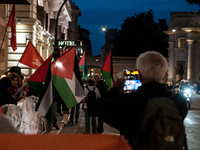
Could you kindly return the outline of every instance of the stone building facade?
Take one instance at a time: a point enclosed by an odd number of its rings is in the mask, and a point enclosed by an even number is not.
[[[27,76],[29,76],[36,70],[20,63],[19,64],[19,59],[20,59],[25,49],[28,42],[31,41],[45,61],[52,52],[53,52],[54,48],[55,32],[56,20],[58,12],[60,8],[64,1],[65,0],[29,0],[30,5],[15,4],[16,14],[16,19],[17,25],[16,23],[17,50],[13,51],[10,45],[11,29],[9,26],[7,29],[7,31],[0,54],[0,75],[7,71],[10,67],[19,65],[18,66],[22,68],[22,72]],[[75,40],[77,33],[77,19],[80,12],[79,8],[75,6],[75,3],[70,0],[65,3],[62,9],[59,16],[57,28],[57,40]],[[13,6],[12,4],[0,4],[0,41],[2,44],[3,35],[6,30],[6,26]]]
[[[200,13],[195,11],[193,12],[171,12],[171,19],[169,22],[169,26],[168,31],[163,32],[169,35],[169,46],[168,59],[169,63],[168,74],[168,83],[172,85],[174,85],[179,81],[183,79],[185,79],[189,80],[190,85],[191,84],[200,82],[200,28]]]
[[[0,74],[4,74],[4,70],[5,72],[4,68],[6,68],[6,55],[7,57],[6,53],[7,55],[5,48],[7,44],[7,40],[6,42],[3,42],[4,38],[3,40],[6,28],[6,22],[5,24],[6,15],[5,11],[6,7],[5,6],[0,4],[0,47],[1,45],[0,49],[1,47],[0,52],[0,68],[3,68],[1,69],[0,70]]]

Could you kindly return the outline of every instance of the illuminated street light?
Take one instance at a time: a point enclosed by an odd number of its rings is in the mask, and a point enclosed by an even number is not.
[[[102,31],[104,31],[105,33],[106,29],[105,24],[104,26],[103,24]]]
[[[176,29],[172,29],[172,32],[176,32]]]

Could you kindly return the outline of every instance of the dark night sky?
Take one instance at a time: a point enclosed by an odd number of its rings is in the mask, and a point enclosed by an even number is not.
[[[93,52],[93,56],[95,56],[101,54],[101,49],[105,43],[105,35],[103,31],[101,30],[104,24],[107,28],[116,29],[116,27],[119,31],[121,29],[121,25],[127,17],[130,17],[135,15],[135,13],[146,12],[150,10],[151,9],[153,9],[154,13],[154,18],[155,22],[158,22],[158,19],[166,19],[167,25],[170,18],[170,12],[194,12],[195,10],[199,11],[199,7],[196,5],[192,5],[188,3],[184,0],[137,0],[139,1],[133,0],[71,0],[76,3],[74,5],[78,6],[81,12],[81,16],[79,16],[78,23],[81,27],[87,29],[90,33],[90,38],[92,46]]]

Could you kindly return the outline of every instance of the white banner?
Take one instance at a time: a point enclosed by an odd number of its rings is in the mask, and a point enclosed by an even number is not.
[[[39,98],[34,96],[29,96],[24,99],[20,100],[17,105],[11,104],[3,105],[5,116],[7,116],[11,121],[15,128],[19,130],[19,132],[26,134],[37,134],[39,130],[41,116],[35,111],[35,107],[37,102]]]

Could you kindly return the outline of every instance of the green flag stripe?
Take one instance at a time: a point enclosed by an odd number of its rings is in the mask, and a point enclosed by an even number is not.
[[[78,104],[75,97],[66,81],[64,78],[57,76],[52,74],[52,78],[54,85],[61,97],[64,102],[68,108],[70,108],[76,105],[77,104]]]
[[[81,65],[79,66],[84,72],[84,66],[86,65]]]
[[[86,80],[88,79],[87,72],[84,72],[88,70],[86,68],[85,70],[85,65],[81,65],[79,66],[83,71],[83,79]]]
[[[27,81],[30,86],[34,91],[37,95],[39,97],[41,94],[44,84],[41,82],[37,82]]]
[[[104,79],[105,79],[106,83],[109,88],[110,89],[112,85],[112,81],[111,74],[110,72],[104,71],[102,70],[101,72]]]
[[[6,114],[8,109],[7,105],[5,108],[4,106],[4,112],[3,112],[5,116]]]

